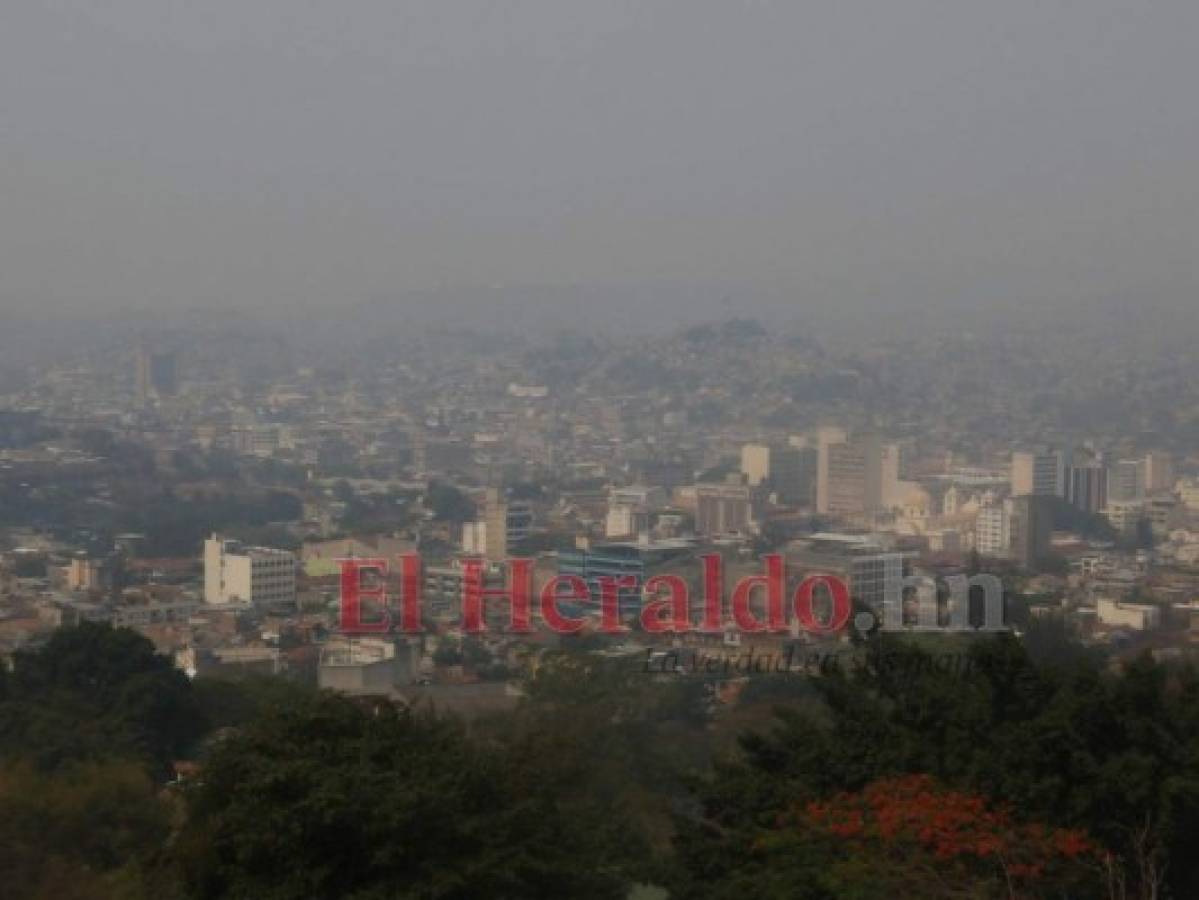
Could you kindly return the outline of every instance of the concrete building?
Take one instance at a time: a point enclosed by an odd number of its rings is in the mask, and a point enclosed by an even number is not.
[[[1121,537],[1131,538],[1136,536],[1141,523],[1146,519],[1145,501],[1141,499],[1119,500],[1110,498],[1103,514],[1111,525]]]
[[[749,533],[753,519],[750,486],[731,482],[715,484],[700,484],[696,486],[696,533],[705,536],[714,536]]]
[[[1026,570],[1034,569],[1048,556],[1052,532],[1052,514],[1044,498],[1033,495],[1010,498],[1005,505],[1008,521],[1009,557]]]
[[[1149,494],[1174,491],[1176,477],[1173,457],[1168,453],[1161,451],[1153,451],[1145,455],[1142,462],[1144,471],[1145,489]]]
[[[1033,569],[1048,556],[1052,532],[1052,514],[1046,497],[1031,494],[1027,494],[999,501],[992,499],[979,509],[975,522],[974,550],[982,556],[1011,559],[1026,569]]]
[[[1136,502],[1144,498],[1147,492],[1146,464],[1143,459],[1123,459],[1117,461],[1110,471],[1108,482],[1108,499],[1109,507],[1114,502],[1119,503]]]
[[[607,514],[605,524],[605,536],[610,539],[636,537],[649,531],[653,514],[665,507],[667,499],[666,493],[662,488],[640,485],[625,487],[614,487],[609,490]]]
[[[204,557],[205,579],[205,602],[212,605],[245,604],[266,608],[295,607],[296,561],[292,552],[276,549],[244,546],[240,542],[226,539],[214,534],[205,544]]]
[[[1096,459],[1082,464],[1068,466],[1066,470],[1066,499],[1075,507],[1086,512],[1097,513],[1107,507],[1108,470],[1101,460]]]
[[[1161,611],[1159,607],[1145,604],[1127,603],[1101,597],[1097,602],[1097,617],[1100,624],[1110,627],[1126,628],[1138,631],[1156,630],[1161,624]]]
[[[479,507],[477,520],[464,524],[462,541],[464,553],[481,556],[493,561],[501,561],[508,557],[507,505],[496,488],[488,488]]]
[[[113,614],[113,624],[118,627],[140,628],[154,625],[187,623],[190,617],[200,608],[196,600],[185,597],[179,597],[174,599],[152,599],[139,603],[126,603],[116,608]]]
[[[154,351],[144,345],[138,347],[135,359],[135,383],[139,402],[144,405],[152,398],[166,398],[174,396],[178,389],[178,380],[177,359],[174,353]]]
[[[979,509],[975,523],[974,544],[975,551],[982,556],[996,558],[1007,558],[1010,546],[1010,516],[1003,503],[992,503]]]
[[[1012,454],[1010,486],[1012,496],[1032,495],[1049,496],[1062,496],[1064,492],[1064,466],[1063,457],[1060,452],[1046,448],[1033,451],[1021,451]]]
[[[899,449],[897,445],[884,442],[878,435],[867,434],[848,439],[837,440],[837,433],[844,434],[842,430],[823,429],[818,433],[817,490],[817,512],[832,516],[848,518],[876,513],[888,507],[899,495]]]
[[[71,560],[66,569],[66,587],[68,591],[84,593],[102,589],[107,584],[106,569],[102,561],[83,557],[76,557]]]
[[[817,454],[816,498],[816,509],[818,513],[828,514],[830,510],[830,473],[831,449],[848,441],[848,435],[844,428],[828,426],[817,429],[815,439]]]
[[[1179,496],[1183,504],[1190,510],[1199,510],[1199,479],[1189,478],[1179,482],[1177,488]]]
[[[1170,454],[1160,451],[1152,451],[1139,458],[1119,460],[1112,468],[1110,473],[1108,494],[1109,500],[1123,501],[1138,500],[1150,495],[1174,492],[1175,486],[1175,473],[1173,459]]]
[[[284,663],[280,650],[276,648],[263,646],[202,648],[189,645],[176,651],[174,657],[175,665],[190,677],[220,675],[278,675],[283,671]]]
[[[498,488],[488,488],[479,506],[477,520],[465,524],[462,533],[462,545],[465,553],[484,557],[494,563],[508,558],[512,547],[528,538],[531,532],[534,519],[532,508],[528,503],[521,501],[506,501]]]
[[[1168,495],[1164,496],[1150,497],[1145,503],[1145,514],[1151,526],[1152,533],[1155,539],[1161,540],[1166,538],[1179,522],[1179,504],[1173,496]]]
[[[381,638],[338,637],[330,640],[322,648],[318,671],[318,684],[320,688],[355,695],[388,695],[398,684],[411,682],[416,671],[415,656],[407,643]]]
[[[823,493],[827,500],[826,508],[820,511],[832,516],[843,517],[859,516],[866,512],[867,474],[869,463],[861,445],[846,442],[829,445],[827,450],[828,461],[825,467],[828,475],[827,485]]]
[[[509,500],[506,505],[505,520],[505,533],[507,546],[511,548],[527,539],[532,532],[534,517],[532,506],[527,502],[515,500]]]
[[[651,575],[666,571],[676,574],[693,562],[695,551],[695,542],[687,540],[662,540],[647,542],[612,542],[560,551],[558,555],[558,574],[579,576],[587,583],[590,593],[590,603],[581,611],[598,612],[602,591],[601,579],[633,577],[637,586],[618,593],[622,614],[634,613],[640,610],[642,602],[641,587]],[[561,604],[562,609],[573,613],[579,611],[568,604]]]
[[[815,499],[815,485],[818,463],[816,447],[792,444],[772,449],[770,472],[770,485],[780,503],[787,505],[812,505]]]
[[[883,608],[887,578],[906,575],[915,554],[898,552],[888,549],[878,537],[869,535],[830,533],[817,533],[810,538],[794,542],[787,547],[785,557],[789,578],[797,581],[808,575],[823,574],[839,577],[848,584],[853,598],[878,610]]]
[[[741,472],[750,488],[768,488],[781,504],[811,504],[814,500],[818,464],[818,449],[807,446],[805,437],[791,438],[788,443],[758,444],[745,444],[741,450]]]
[[[746,483],[751,487],[758,487],[770,479],[772,450],[770,446],[763,444],[744,444],[741,449],[741,472],[745,477]]]
[[[393,566],[397,564],[397,557],[416,551],[416,546],[412,541],[400,538],[376,535],[304,543],[300,552],[304,573],[310,577],[323,577],[340,574],[341,568],[338,560],[354,558],[385,558]]]
[[[927,533],[928,545],[929,550],[933,552],[958,553],[965,549],[962,533],[958,529],[945,528],[933,530]]]

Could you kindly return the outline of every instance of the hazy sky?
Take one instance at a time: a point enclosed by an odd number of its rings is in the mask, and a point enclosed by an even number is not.
[[[533,285],[719,284],[774,303],[949,304],[1122,295],[1199,302],[1199,4],[1192,0],[826,0],[644,0],[618,3],[601,0],[1,0],[0,5],[0,310],[223,304],[277,310],[446,288]]]

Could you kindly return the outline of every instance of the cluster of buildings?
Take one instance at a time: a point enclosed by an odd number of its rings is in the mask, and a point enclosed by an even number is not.
[[[443,684],[493,684],[530,659],[519,647],[557,638],[508,639],[495,634],[463,654],[456,624],[466,559],[484,559],[489,585],[504,584],[504,559],[533,557],[537,582],[571,574],[596,587],[605,578],[677,572],[699,584],[701,555],[721,554],[729,580],[758,571],[762,553],[781,552],[793,577],[819,572],[843,576],[860,602],[877,606],[887,565],[933,576],[995,569],[1025,587],[1037,614],[1067,614],[1091,640],[1119,633],[1170,635],[1189,647],[1191,571],[1199,566],[1199,456],[1161,451],[1112,433],[1093,440],[1073,435],[1053,447],[984,426],[954,430],[945,424],[957,400],[941,397],[940,368],[909,370],[945,408],[913,395],[889,419],[857,402],[873,376],[861,359],[827,374],[741,330],[709,329],[636,348],[511,351],[492,342],[434,336],[362,366],[283,357],[276,344],[236,334],[211,342],[142,340],[120,360],[94,358],[49,368],[0,409],[0,519],[5,577],[0,593],[0,655],[74,620],[107,621],[142,630],[192,674],[251,668],[297,673],[345,690],[434,688]],[[338,558],[394,558],[419,550],[430,633],[415,643],[337,635]],[[153,529],[139,538],[121,527],[147,499],[146,481],[181,505],[222,496],[284,496],[278,521],[203,522],[210,535],[166,551]],[[635,612],[641,593],[627,590],[621,608]]]

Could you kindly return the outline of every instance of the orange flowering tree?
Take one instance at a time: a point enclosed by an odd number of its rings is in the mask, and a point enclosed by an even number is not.
[[[925,774],[878,780],[859,792],[839,794],[824,802],[812,802],[782,817],[778,827],[759,840],[756,849],[770,857],[804,844],[810,857],[811,841],[824,846],[821,882],[841,897],[865,897],[894,892],[895,896],[972,897],[1106,896],[1106,853],[1083,832],[1015,821],[1007,809],[989,804],[983,797],[952,790]]]

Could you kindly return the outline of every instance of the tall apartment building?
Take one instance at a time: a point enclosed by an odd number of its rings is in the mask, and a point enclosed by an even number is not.
[[[1101,460],[1096,459],[1079,465],[1069,465],[1066,470],[1066,499],[1075,507],[1086,512],[1097,513],[1107,507],[1108,477],[1108,470]]]
[[[1009,538],[1009,557],[1025,569],[1033,569],[1048,556],[1052,531],[1052,514],[1045,499],[1031,494],[1010,499],[1006,503]]]
[[[817,428],[815,439],[817,454],[816,495],[816,509],[818,513],[828,514],[830,505],[830,474],[831,448],[846,443],[849,435],[843,428],[833,426]]]
[[[463,548],[466,553],[482,556],[491,561],[502,561],[508,558],[510,548],[526,539],[532,531],[533,513],[530,505],[522,501],[505,501],[497,488],[488,488],[480,505],[476,520],[465,524],[463,528]]]
[[[1127,502],[1138,501],[1154,494],[1172,493],[1176,487],[1173,460],[1170,454],[1159,451],[1152,451],[1139,458],[1118,460],[1111,468],[1108,477],[1107,499],[1112,502]]]
[[[1004,503],[993,503],[980,508],[975,523],[974,550],[982,556],[996,558],[1005,558],[1008,554],[1010,546],[1010,517]]]
[[[799,504],[811,506],[815,498],[815,483],[818,464],[816,448],[797,443],[794,439],[786,446],[775,448],[772,454],[771,465],[771,485],[780,503],[791,505]]]
[[[817,491],[817,512],[845,518],[878,512],[890,504],[897,494],[899,478],[899,449],[897,445],[883,442],[878,435],[868,434],[847,439],[841,429],[821,429],[818,434]]]
[[[757,487],[771,478],[772,448],[764,444],[744,444],[741,449],[741,473],[745,476],[747,484],[751,487]]]
[[[136,367],[135,374],[136,386],[139,402],[144,405],[152,396],[161,397],[171,397],[178,391],[178,378],[177,359],[174,353],[153,351],[141,344],[137,350],[135,362]]]
[[[213,605],[246,604],[262,607],[294,606],[296,598],[295,570],[297,561],[291,552],[278,549],[246,546],[237,541],[225,539],[215,534],[205,542],[204,555],[205,579],[205,602]]]
[[[793,439],[785,444],[745,444],[741,450],[741,472],[750,487],[765,487],[770,489],[782,504],[809,504],[813,502],[817,465],[817,451],[815,447],[808,447],[802,439]]]
[[[1033,569],[1048,556],[1052,531],[1052,515],[1047,498],[1033,494],[1027,494],[990,503],[980,508],[975,525],[975,549],[981,556],[1010,559],[1027,569]]]
[[[1062,496],[1064,492],[1064,459],[1060,452],[1048,448],[1029,452],[1024,451],[1013,453],[1011,464],[1011,496],[1033,495],[1044,496]]]
[[[101,589],[106,584],[106,573],[104,564],[99,560],[81,556],[71,559],[66,571],[66,586],[68,590],[78,592],[87,592]]]
[[[509,500],[506,504],[505,523],[506,541],[509,548],[526,540],[532,532],[535,518],[532,506],[528,502],[519,500]]]
[[[1176,483],[1176,475],[1173,458],[1170,454],[1160,451],[1153,451],[1146,454],[1143,461],[1145,489],[1147,493],[1160,493],[1174,490]]]
[[[1138,501],[1144,498],[1147,486],[1145,461],[1141,459],[1123,459],[1117,461],[1110,470],[1108,480],[1108,501],[1120,503]]]

